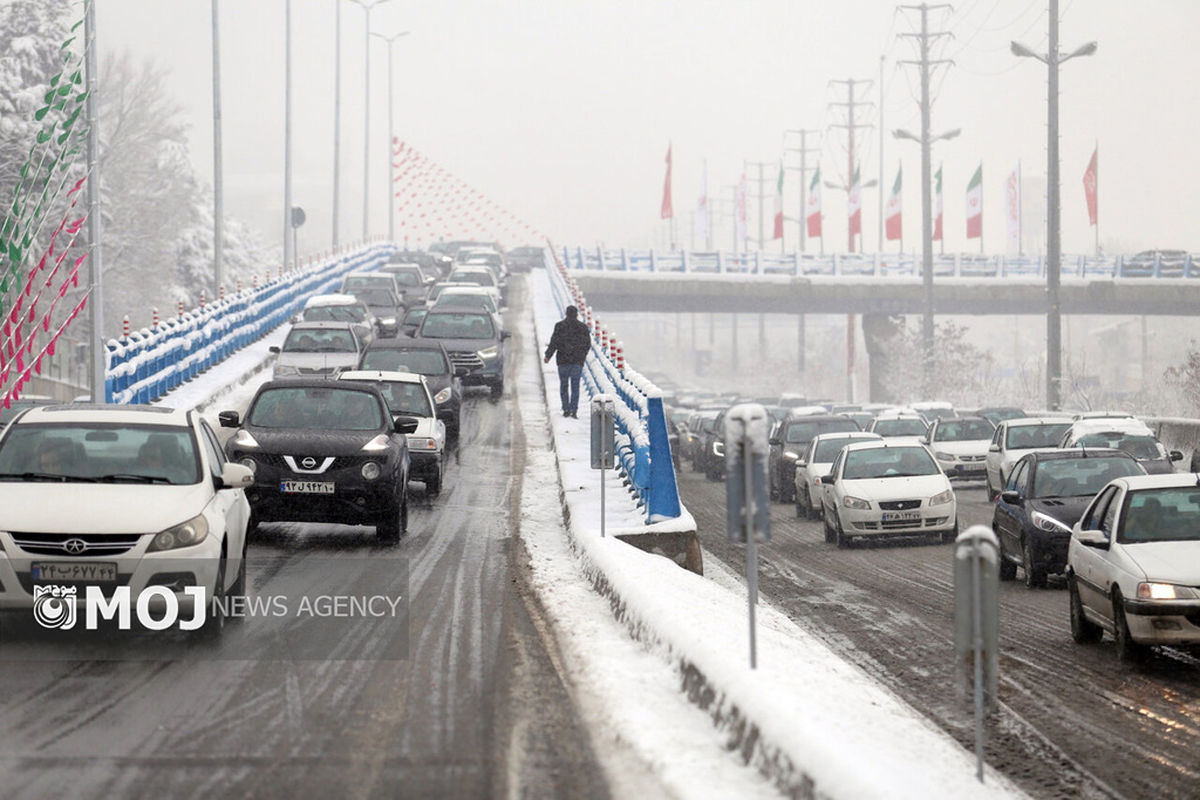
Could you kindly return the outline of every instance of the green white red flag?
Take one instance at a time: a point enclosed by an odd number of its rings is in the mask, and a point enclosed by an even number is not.
[[[783,229],[783,199],[784,169],[781,161],[778,175],[775,198],[773,239],[780,239],[784,236]]]
[[[888,198],[885,214],[886,240],[902,240],[901,192],[902,182],[902,164],[898,170],[893,186]]]
[[[806,220],[807,236],[822,238],[820,180],[820,170],[819,165],[814,171],[806,201]]]
[[[982,238],[982,165],[980,164],[971,179],[967,188],[966,198],[967,214],[967,239]]]
[[[935,207],[934,211],[935,217],[934,228],[932,238],[935,242],[943,240],[943,205],[942,182],[942,167],[940,164],[935,176]]]

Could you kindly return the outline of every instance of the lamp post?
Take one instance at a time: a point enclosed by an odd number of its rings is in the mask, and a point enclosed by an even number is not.
[[[387,43],[388,65],[388,110],[387,157],[389,168],[388,199],[385,207],[388,213],[388,234],[390,242],[395,242],[394,225],[395,187],[393,146],[395,139],[393,131],[393,91],[392,44],[396,39],[408,35],[410,31],[403,31],[390,36],[374,33],[369,34]]]
[[[922,103],[922,135],[918,136],[906,130],[897,129],[892,132],[895,138],[916,141],[921,145],[922,234],[922,274],[924,294],[922,334],[923,338],[923,362],[924,394],[930,397],[933,391],[932,375],[934,340],[934,306],[932,248],[933,229],[931,187],[931,144],[936,141],[952,139],[960,135],[962,129],[953,129],[932,137],[929,132],[930,116],[928,104]]]
[[[368,235],[369,185],[369,134],[370,112],[370,76],[369,53],[370,21],[371,10],[389,0],[349,0],[364,9],[365,14],[364,27],[364,172],[362,238],[366,239]]]
[[[1058,52],[1058,0],[1049,0],[1048,49],[1046,54],[1040,54],[1017,42],[1011,42],[1011,51],[1015,56],[1036,58],[1048,67],[1047,184],[1047,351],[1046,355],[1047,407],[1051,410],[1058,410],[1061,405],[1062,356],[1060,286],[1061,263],[1058,126],[1058,66],[1073,57],[1093,55],[1098,49],[1097,42],[1090,42],[1065,55]]]

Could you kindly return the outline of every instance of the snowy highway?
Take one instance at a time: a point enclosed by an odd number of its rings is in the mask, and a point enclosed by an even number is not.
[[[1078,646],[1071,640],[1066,590],[1052,578],[1049,589],[1032,591],[1019,582],[1001,584],[1000,710],[988,733],[987,762],[1035,797],[1194,797],[1200,782],[1200,661],[1180,651],[1161,648],[1138,670],[1118,663],[1111,638],[1097,646]],[[765,599],[823,638],[834,649],[878,679],[970,749],[974,744],[970,699],[958,693],[953,664],[953,605],[950,546],[929,539],[874,543],[843,551],[824,541],[820,523],[797,519],[792,505],[772,504],[772,542],[760,548],[760,589]],[[706,558],[718,558],[734,571],[744,575],[744,548],[725,541],[725,483],[707,481],[702,474],[683,469],[679,474],[681,498],[695,516]],[[992,509],[981,483],[957,483],[960,525],[991,524]]]

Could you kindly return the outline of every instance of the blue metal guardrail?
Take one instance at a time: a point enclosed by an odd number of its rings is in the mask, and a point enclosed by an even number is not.
[[[338,289],[342,276],[351,271],[374,269],[381,265],[396,248],[391,244],[379,244],[351,253],[333,257],[300,271],[273,279],[258,288],[244,290],[159,323],[155,329],[146,328],[107,342],[106,402],[124,404],[152,402],[289,320],[310,296]]]
[[[615,404],[617,458],[621,470],[629,480],[631,490],[647,514],[648,523],[679,517],[682,512],[668,437],[661,390],[626,363],[622,370],[607,351],[597,329],[592,329],[593,341],[583,374],[583,384],[589,395],[606,394],[617,397],[621,402]],[[571,303],[580,308],[581,315],[586,311],[586,302],[553,249],[548,248],[555,262],[547,268],[554,299],[560,315]]]
[[[666,251],[563,247],[561,258],[572,270],[722,274],[865,276],[884,277],[912,277],[921,275],[920,255],[896,253],[819,255],[810,253],[724,252]],[[1114,256],[1063,255],[1060,274],[1064,277],[1097,278],[1200,278],[1200,254],[1181,253],[1175,255],[1156,252],[1152,255]],[[959,254],[934,256],[934,275],[940,277],[1045,277],[1045,257]]]

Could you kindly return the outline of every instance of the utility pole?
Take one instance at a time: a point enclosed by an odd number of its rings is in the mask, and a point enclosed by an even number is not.
[[[841,189],[847,192],[849,203],[853,189],[854,173],[856,168],[855,137],[856,129],[874,127],[857,121],[855,111],[862,106],[870,106],[874,104],[855,99],[855,86],[862,86],[868,89],[874,84],[871,80],[845,79],[847,80],[831,80],[830,84],[846,85],[848,99],[844,102],[832,102],[827,105],[844,108],[846,123],[832,123],[829,127],[845,128],[847,132],[848,169],[845,186],[826,182],[830,188]],[[848,232],[848,252],[855,253],[855,246],[853,234]],[[878,182],[873,180],[861,184],[859,189],[874,186]]]
[[[758,248],[760,252],[764,250],[765,244],[765,218],[764,203],[766,195],[764,185],[767,180],[764,173],[764,168],[773,165],[766,162],[744,162],[744,167],[756,167],[758,171],[758,177],[754,182],[757,186],[757,192],[752,196],[758,199],[758,225],[759,229]]]
[[[395,146],[395,137],[393,129],[394,116],[393,109],[393,42],[398,38],[408,35],[409,31],[403,31],[389,36],[372,32],[368,34],[385,42],[387,46],[388,74],[387,90],[388,96],[387,113],[388,117],[387,134],[387,162],[389,166],[388,197],[385,205],[388,215],[388,238],[389,242],[395,243],[394,223],[395,213],[395,159],[392,151]]]
[[[333,169],[332,226],[332,246],[335,252],[339,249],[339,196],[340,174],[340,85],[341,15],[341,0],[335,0],[335,59],[334,82],[335,86],[334,107],[334,135],[333,140],[334,154]]]
[[[213,114],[214,136],[213,150],[214,164],[214,262],[215,296],[219,296],[223,280],[223,183],[221,110],[218,0],[211,0],[212,28],[212,46]]]
[[[920,59],[897,62],[919,66],[921,81],[921,133],[919,139],[921,147],[922,235],[922,272],[924,293],[923,336],[923,368],[925,396],[931,396],[934,342],[934,308],[932,235],[931,144],[936,139],[958,136],[959,131],[955,130],[934,138],[930,130],[931,119],[930,70],[941,64],[948,64],[948,59],[930,59],[930,42],[951,34],[947,32],[929,32],[928,13],[930,9],[951,8],[946,4],[931,6],[924,3],[918,6],[899,6],[903,10],[919,10],[921,17],[921,33],[898,34],[904,38],[917,39]],[[904,132],[896,131],[898,138],[917,138],[910,135],[900,136]]]
[[[809,129],[789,129],[784,132],[784,153],[799,153],[800,163],[799,167],[785,166],[787,170],[800,171],[800,208],[798,217],[799,237],[799,251],[804,253],[805,247],[806,223],[806,193],[808,181],[808,173],[816,169],[815,163],[812,167],[808,166],[807,158],[809,153],[817,153],[819,158],[820,147],[808,147],[808,134],[818,134],[818,131]],[[789,134],[799,137],[800,147],[787,147],[787,139]]]
[[[886,189],[884,155],[884,65],[887,57],[881,54],[880,59],[878,92],[879,96],[878,114],[879,152],[879,167],[878,178],[879,182],[878,205],[877,252],[882,253],[884,249],[884,196]],[[903,253],[903,242],[901,236],[900,249]]]
[[[85,61],[87,96],[85,103],[85,113],[87,121],[87,156],[88,166],[87,199],[88,209],[87,224],[89,251],[90,292],[88,299],[91,328],[91,402],[99,404],[108,404],[106,382],[107,350],[104,337],[103,293],[102,288],[101,203],[100,184],[98,78],[96,59],[96,14],[94,2],[85,5]]]
[[[285,5],[285,100],[284,199],[283,263],[284,269],[289,269],[294,252],[292,208],[292,133],[291,129],[292,95],[291,68],[292,60],[291,37],[291,0],[286,0]]]

